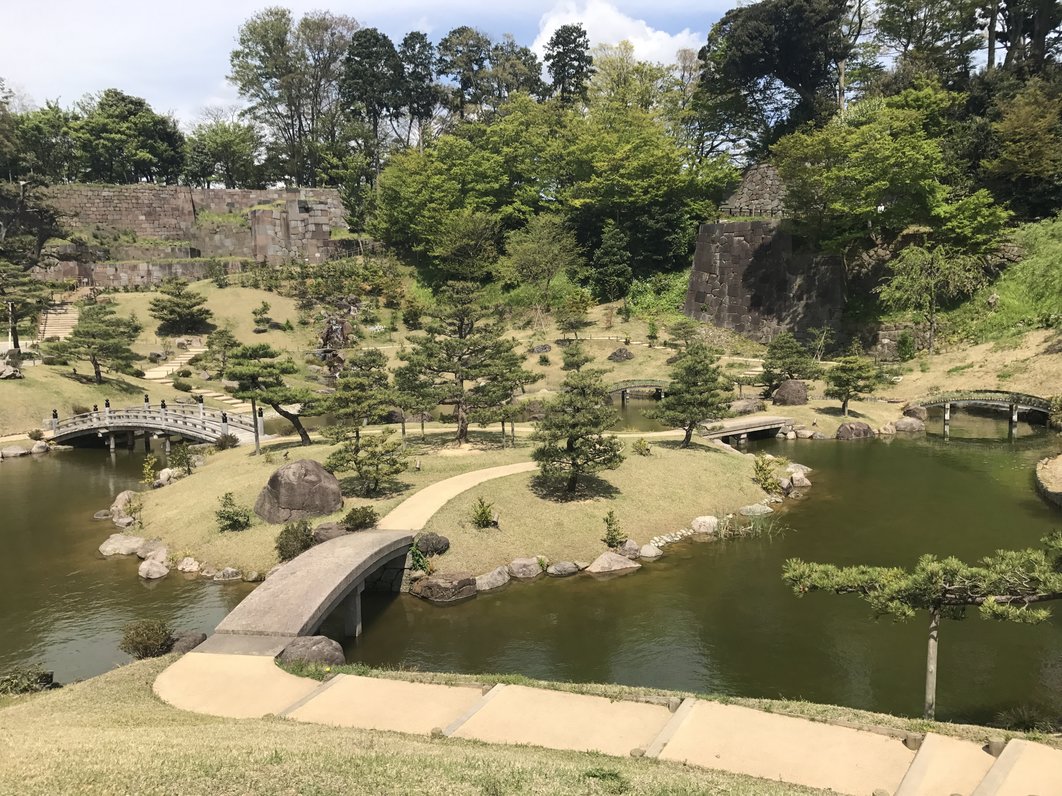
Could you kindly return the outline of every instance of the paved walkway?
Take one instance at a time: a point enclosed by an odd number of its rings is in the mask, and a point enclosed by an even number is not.
[[[1023,741],[1012,741],[997,760],[975,743],[929,733],[922,739],[838,726],[731,705],[693,699],[673,700],[670,706],[510,685],[483,687],[421,683],[340,674],[324,682],[293,676],[276,666],[270,654],[237,653],[223,649],[217,652],[189,652],[158,676],[153,691],[164,701],[182,710],[233,718],[252,718],[276,715],[300,722],[427,735],[435,734],[490,743],[531,745],[560,750],[593,751],[612,756],[641,756],[852,794],[869,795],[879,789],[896,796],[940,796],[955,793],[979,796],[1050,796],[1062,793],[1062,751]]]

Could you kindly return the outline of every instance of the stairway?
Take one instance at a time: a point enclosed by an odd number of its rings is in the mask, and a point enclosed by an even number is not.
[[[51,304],[42,314],[39,322],[37,340],[43,341],[49,338],[57,338],[64,341],[71,333],[79,320],[79,310],[75,304],[63,301]]]

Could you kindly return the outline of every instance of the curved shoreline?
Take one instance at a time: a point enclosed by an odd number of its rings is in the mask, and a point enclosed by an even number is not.
[[[1038,462],[1035,472],[1035,480],[1037,491],[1044,500],[1062,510],[1062,453],[1053,457],[1044,458]]]

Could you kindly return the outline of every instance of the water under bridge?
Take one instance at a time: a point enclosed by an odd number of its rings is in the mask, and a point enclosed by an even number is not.
[[[1022,393],[994,390],[967,390],[941,392],[910,401],[908,405],[917,405],[927,408],[943,408],[943,424],[945,436],[949,436],[952,407],[980,407],[1008,411],[1010,435],[1014,436],[1021,413],[1039,413],[1045,422],[1049,419],[1051,404],[1050,399]]]

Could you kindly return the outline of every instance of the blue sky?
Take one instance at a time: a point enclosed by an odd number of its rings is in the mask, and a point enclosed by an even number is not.
[[[157,110],[174,112],[185,124],[194,122],[205,106],[234,103],[238,97],[226,81],[229,54],[240,23],[270,3],[241,0],[166,0],[40,0],[8,3],[0,29],[0,75],[26,99],[39,103],[51,98],[67,105],[86,93],[112,87],[146,98]],[[681,1],[677,0],[531,0],[516,2],[473,0],[434,2],[427,0],[334,0],[328,3],[294,0],[283,4],[300,14],[321,7],[355,17],[362,25],[380,29],[397,39],[410,30],[425,30],[436,41],[451,28],[467,23],[497,38],[507,31],[538,50],[560,24],[579,21],[585,24],[593,44],[631,40],[639,57],[667,63],[680,47],[700,47],[709,28],[734,0]]]

